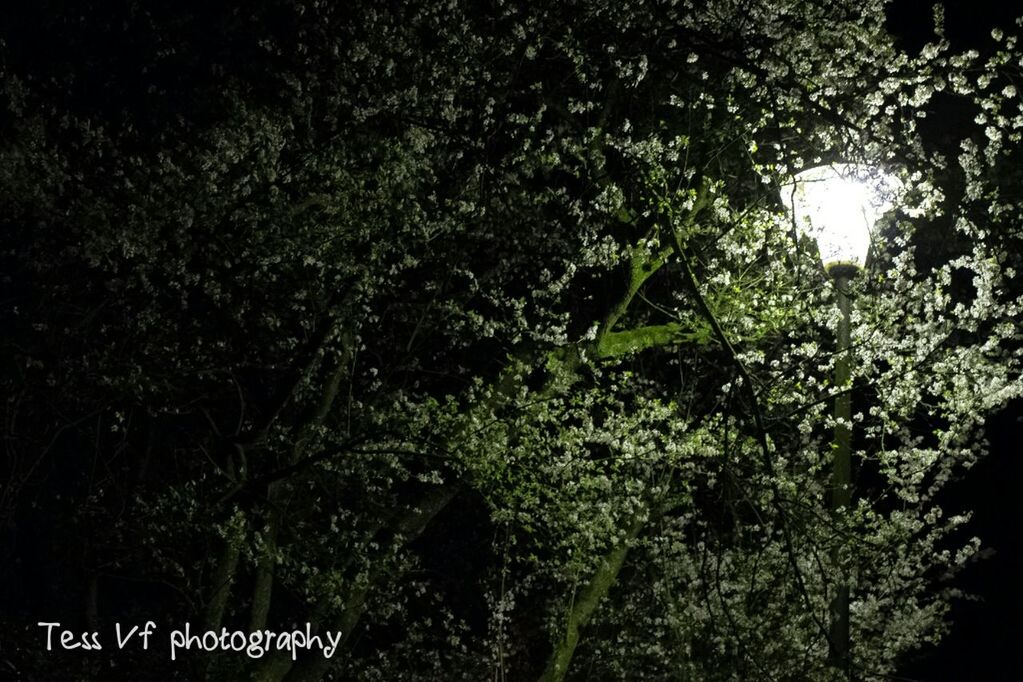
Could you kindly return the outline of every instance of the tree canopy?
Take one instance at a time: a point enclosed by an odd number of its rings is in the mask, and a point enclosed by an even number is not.
[[[980,549],[963,510],[942,510],[935,495],[984,454],[983,418],[1020,395],[1020,71],[1023,61],[1015,36],[995,30],[987,53],[952,51],[936,12],[933,40],[917,53],[902,52],[885,28],[885,2],[778,0],[328,3],[256,1],[241,9],[88,2],[72,12],[41,4],[9,19],[0,44],[0,220],[5,234],[3,300],[6,465],[0,505],[15,563],[4,565],[9,638],[19,646],[4,662],[26,674],[101,679],[112,664],[155,679],[529,679],[840,680],[828,661],[828,604],[842,579],[851,586],[852,663],[861,680],[891,676],[902,655],[942,636],[958,570]],[[830,162],[870,164],[900,177],[894,208],[879,224],[867,270],[853,281],[851,388],[834,385],[836,303],[812,241],[798,233],[778,193],[796,170]],[[339,654],[195,655],[170,663],[165,650],[40,653],[38,619],[98,630],[133,618],[207,630],[274,630],[302,623],[343,633]],[[852,394],[855,474],[852,507],[828,510],[835,395]]]

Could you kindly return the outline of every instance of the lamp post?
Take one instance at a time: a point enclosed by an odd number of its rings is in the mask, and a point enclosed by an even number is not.
[[[836,392],[833,462],[830,507],[835,515],[849,505],[851,500],[851,456],[852,416],[851,412],[850,319],[849,289],[851,281],[865,265],[872,230],[877,218],[888,208],[881,199],[879,189],[892,188],[894,180],[889,177],[879,177],[873,169],[845,164],[834,164],[809,169],[795,175],[792,182],[782,186],[782,197],[798,228],[816,239],[825,271],[832,278],[841,315],[837,331],[837,350],[834,381]],[[831,662],[851,677],[848,580],[842,575],[829,608],[829,641]],[[837,543],[831,554],[832,565],[837,566],[840,558]],[[876,179],[867,181],[868,174]]]

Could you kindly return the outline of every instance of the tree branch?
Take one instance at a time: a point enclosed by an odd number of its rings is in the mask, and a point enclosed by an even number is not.
[[[758,398],[751,376],[724,332],[700,291],[699,284],[692,269],[677,231],[670,230],[675,242],[677,253],[681,263],[687,284],[697,304],[721,345],[727,352],[741,379],[742,387],[749,400],[756,430],[756,437],[760,448],[762,463],[771,492],[771,501],[780,519],[780,526],[787,556],[793,570],[797,587],[807,606],[809,615],[822,633],[830,640],[830,636],[827,626],[817,617],[801,570],[797,560],[788,521],[788,516],[781,501],[782,495],[777,483],[777,476],[771,456],[771,452],[763,417]]]
[[[707,345],[711,339],[710,328],[698,328],[694,330],[688,330],[678,323],[668,323],[661,325],[653,325],[617,332],[607,332],[600,337],[597,347],[597,355],[602,359],[617,357],[644,350],[648,348],[682,344]]]
[[[615,582],[623,566],[629,550],[629,543],[638,536],[648,518],[642,510],[634,516],[625,536],[613,549],[600,559],[598,567],[570,608],[562,639],[557,643],[538,682],[560,682],[566,677],[571,660],[580,638],[582,629],[592,617],[600,603],[606,596]]]

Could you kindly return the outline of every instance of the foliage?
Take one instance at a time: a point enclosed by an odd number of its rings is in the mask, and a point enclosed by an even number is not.
[[[958,530],[968,518],[941,510],[935,495],[983,453],[983,417],[1020,394],[1018,155],[1023,116],[1013,81],[1022,63],[1015,37],[998,34],[991,55],[954,54],[940,34],[917,55],[900,52],[884,29],[884,2],[680,2],[368,3],[358,9],[320,2],[259,3],[241,10],[92,7],[88,25],[57,13],[34,17],[67,39],[65,50],[40,62],[28,36],[4,35],[0,218],[11,241],[4,256],[8,472],[1,509],[12,524],[49,519],[63,550],[37,549],[46,562],[75,568],[61,589],[89,588],[84,623],[163,608],[165,622],[251,630],[309,621],[346,635],[337,659],[197,657],[175,670],[182,676],[277,680],[340,679],[828,679],[827,607],[840,575],[851,583],[854,661],[864,678],[891,675],[901,655],[939,637],[954,588],[949,580],[980,548]],[[835,159],[883,165],[902,176],[899,209],[885,219],[867,272],[852,285],[856,505],[837,514],[827,510],[832,431],[835,304],[813,247],[783,215],[777,189],[794,169]],[[947,109],[971,112],[958,140],[940,140],[926,123]],[[39,606],[65,609],[72,600],[51,598]]]

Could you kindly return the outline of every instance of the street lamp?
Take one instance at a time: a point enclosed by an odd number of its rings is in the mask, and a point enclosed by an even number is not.
[[[835,398],[834,456],[832,476],[831,509],[836,514],[851,502],[851,395],[848,389],[851,380],[850,357],[850,312],[849,287],[851,280],[864,267],[875,222],[890,206],[884,198],[895,186],[894,178],[878,173],[876,169],[848,164],[833,164],[813,168],[796,174],[792,182],[782,186],[782,198],[799,229],[816,239],[825,271],[832,277],[841,314],[837,332],[837,349],[834,385],[839,394]],[[830,607],[830,656],[833,663],[850,674],[849,589],[847,580],[841,579]],[[837,566],[839,559],[837,544],[832,551],[832,563]]]

